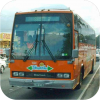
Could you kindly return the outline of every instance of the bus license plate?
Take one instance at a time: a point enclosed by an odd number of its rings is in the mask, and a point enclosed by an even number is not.
[[[35,83],[34,82],[34,86],[37,87],[43,87],[44,85],[45,84]]]

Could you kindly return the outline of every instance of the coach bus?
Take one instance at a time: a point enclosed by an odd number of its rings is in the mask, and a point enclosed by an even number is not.
[[[96,59],[96,52],[95,37],[95,33],[93,29],[77,14],[70,10],[66,10],[62,9],[63,10],[56,9],[52,10],[48,9],[49,10],[37,10],[29,12],[17,12],[15,15],[12,33],[11,45],[9,65],[10,71],[10,76],[9,81],[11,86],[16,86],[32,88],[37,89],[47,88],[52,89],[73,89],[77,88],[79,89],[81,88],[83,79],[90,73],[93,73],[93,71]]]

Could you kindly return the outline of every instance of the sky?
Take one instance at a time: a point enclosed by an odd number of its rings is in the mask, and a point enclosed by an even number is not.
[[[10,1],[4,5],[1,11],[0,15],[1,27],[0,32],[7,32],[11,33],[13,24],[14,16],[15,13],[18,12],[32,11],[33,10],[36,8],[43,6],[46,6],[50,4],[52,5],[53,4],[63,4],[68,7],[70,7],[70,9],[82,17],[91,27],[95,30],[96,36],[100,34],[100,12],[94,3],[91,2],[86,0],[14,0]]]

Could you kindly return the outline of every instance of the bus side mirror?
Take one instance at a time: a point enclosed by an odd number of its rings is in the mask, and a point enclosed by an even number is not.
[[[78,58],[79,51],[77,49],[73,49],[72,52],[72,57],[74,58]]]

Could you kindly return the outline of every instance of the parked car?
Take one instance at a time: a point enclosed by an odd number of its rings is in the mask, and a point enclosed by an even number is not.
[[[96,61],[99,61],[100,59],[100,55],[97,49],[96,52]]]
[[[6,61],[1,59],[0,60],[0,72],[1,74],[5,72],[4,71],[7,66]]]

